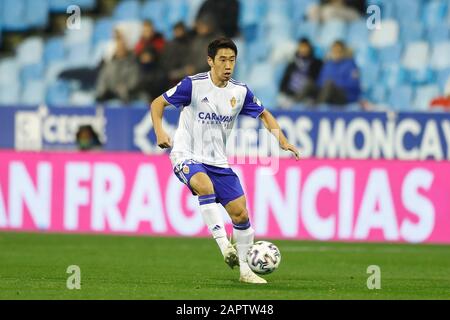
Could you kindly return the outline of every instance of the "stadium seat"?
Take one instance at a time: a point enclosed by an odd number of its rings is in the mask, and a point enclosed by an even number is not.
[[[45,97],[46,93],[45,82],[40,80],[33,80],[25,84],[24,88],[21,95],[20,103],[26,105],[38,105],[42,103],[45,103]]]
[[[21,83],[24,84],[34,80],[42,80],[44,79],[45,71],[45,66],[43,62],[39,62],[41,63],[31,64],[27,65],[22,68],[20,74]]]
[[[270,63],[258,63],[253,65],[249,76],[249,82],[251,82],[253,87],[265,87],[269,85],[272,85],[270,80],[274,78],[275,70],[274,65]]]
[[[412,87],[408,86],[401,86],[394,88],[390,91],[388,99],[388,103],[392,108],[393,109],[397,111],[406,111],[411,110],[411,104],[413,92]]]
[[[297,25],[296,35],[295,35],[297,39],[305,37],[312,41],[317,38],[319,31],[320,26],[318,23],[310,22],[305,21]]]
[[[20,65],[33,64],[38,63],[42,60],[44,49],[44,43],[41,37],[30,37],[25,40],[18,46],[17,51],[17,60]]]
[[[140,13],[141,9],[140,4],[137,0],[125,0],[118,3],[114,10],[113,17],[116,21],[123,20],[138,20],[140,17]]]
[[[341,40],[345,39],[346,29],[346,25],[344,21],[338,20],[332,20],[323,24],[323,25],[319,30],[319,35],[316,43],[323,48],[329,48],[333,42],[337,40]]]
[[[70,105],[77,106],[93,106],[95,103],[95,92],[78,90],[73,92],[72,93],[69,98],[69,101]]]
[[[437,0],[432,0],[424,3],[424,10],[421,12],[423,13],[422,18],[423,23],[428,26],[433,25],[439,24],[443,22],[444,22],[447,17],[447,4],[445,1]]]
[[[16,105],[20,103],[20,92],[21,90],[19,81],[10,80],[7,85],[0,85],[0,106],[12,106]]]
[[[431,100],[436,97],[439,96],[439,87],[436,85],[428,85],[426,86],[421,86],[416,89],[416,93],[413,104],[414,109],[418,111],[424,111],[428,109],[430,104]]]
[[[23,31],[28,29],[27,21],[23,18],[26,16],[26,8],[27,4],[25,0],[2,0],[3,5],[2,14],[3,12],[1,19],[2,29],[6,31]]]
[[[94,46],[101,42],[111,40],[113,37],[114,30],[115,24],[114,20],[109,18],[102,18],[97,20],[94,27],[93,36],[93,42]]]
[[[47,86],[48,86],[57,81],[58,79],[59,74],[63,71],[68,68],[66,61],[54,61],[52,62],[46,66],[45,81]]]
[[[320,1],[316,0],[291,0],[290,9],[291,7],[290,15],[291,13],[291,18],[295,24],[297,24],[304,21],[305,20],[308,8],[313,4],[316,4]]]
[[[442,22],[442,23],[434,25],[428,26],[427,33],[427,40],[431,42],[432,43],[438,42],[449,41],[450,39],[450,30],[449,26],[450,22],[449,23],[445,22]]]
[[[91,48],[90,43],[81,43],[74,46],[67,48],[68,52],[67,59],[65,60],[67,67],[87,67],[91,66],[91,67],[95,66],[94,61],[91,55]]]
[[[430,60],[430,65],[433,69],[442,70],[440,69],[450,68],[450,41],[445,42],[437,43],[433,46],[433,47]]]
[[[272,46],[271,52],[269,57],[269,61],[274,64],[291,61],[294,57],[295,53],[297,50],[297,42],[290,40],[283,40],[283,45],[276,45]]]
[[[424,27],[422,23],[415,21],[406,20],[402,25],[401,23],[401,32],[400,30],[401,37],[401,41],[405,43],[413,42],[422,40],[424,35]]]
[[[450,78],[450,68],[445,69],[437,71],[436,81],[441,92],[443,92],[446,84],[447,82]]]
[[[64,60],[65,56],[64,37],[54,37],[49,39],[48,39],[45,45],[44,52],[44,60],[46,64],[48,64],[54,61],[59,61]]]
[[[349,46],[354,49],[362,47],[367,47],[368,45],[367,40],[369,36],[369,31],[366,25],[366,20],[362,19],[361,20],[355,21],[349,24],[348,28],[348,32],[346,37],[346,41]]]
[[[91,42],[94,32],[94,22],[92,18],[86,17],[82,17],[81,22],[81,29],[73,29],[73,30],[66,28],[65,34],[64,41],[66,48],[78,46],[80,44],[84,43]]]
[[[187,24],[189,27],[193,27],[194,25],[195,19],[200,8],[204,1],[205,0],[188,0],[188,7],[187,20]]]
[[[379,78],[387,88],[392,89],[401,85],[405,84],[408,80],[408,74],[405,69],[398,64],[392,64],[384,67],[380,78]]]
[[[259,23],[265,16],[267,11],[267,1],[263,0],[240,0],[240,8],[239,25],[242,27],[250,25]]]
[[[360,66],[361,73],[361,85],[364,90],[368,90],[376,84],[378,79],[379,79],[380,71],[379,65],[376,63],[367,63]]]
[[[423,41],[418,41],[420,42],[415,42],[408,44],[405,50],[402,61],[403,66],[407,69],[414,70],[422,70],[427,67],[428,63],[429,55],[429,46],[427,42]]]
[[[44,28],[48,24],[49,12],[49,5],[48,0],[26,0],[26,7],[25,19],[29,28]]]
[[[386,66],[394,64],[398,64],[399,59],[400,60],[402,52],[402,48],[401,44],[396,44],[389,46],[380,48],[378,52],[378,56],[379,60],[382,64],[382,65]]]
[[[422,8],[421,0],[396,0],[390,1],[394,4],[395,12],[395,18],[399,21],[401,25],[407,25],[412,22],[417,22]]]
[[[166,2],[162,0],[148,0],[143,4],[140,14],[140,18],[146,20],[151,20],[153,23],[156,30],[163,32],[171,28],[171,25],[168,25],[168,14],[168,6]]]
[[[182,21],[187,25],[188,21],[189,8],[187,0],[172,0],[167,3],[167,12],[171,12],[170,13],[167,18],[167,21],[171,27],[177,23],[177,22]]]
[[[6,58],[1,60],[0,61],[0,87],[6,87],[11,82],[19,82],[20,79],[19,76],[20,65],[19,64],[15,58]]]
[[[60,80],[53,83],[47,88],[46,97],[46,103],[51,106],[65,106],[69,105],[70,91],[70,87],[68,83]]]
[[[382,84],[377,84],[375,85],[369,89],[370,94],[369,95],[371,101],[378,104],[381,104],[386,101],[387,95],[387,88]]]
[[[380,47],[385,47],[393,45],[398,42],[399,34],[399,25],[397,21],[390,19],[386,19],[381,22],[381,28],[378,30],[376,29],[371,32],[369,39],[370,44],[375,47],[379,48]]]

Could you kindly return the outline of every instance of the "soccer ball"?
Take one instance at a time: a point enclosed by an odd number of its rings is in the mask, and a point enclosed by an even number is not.
[[[247,254],[247,262],[249,266],[255,273],[260,274],[269,274],[276,270],[280,264],[281,258],[281,254],[279,250],[273,243],[266,241],[256,241],[253,245],[249,250]]]

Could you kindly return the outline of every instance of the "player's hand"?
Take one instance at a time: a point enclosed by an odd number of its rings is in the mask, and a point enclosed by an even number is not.
[[[299,152],[296,147],[288,143],[287,143],[280,146],[283,150],[292,152],[297,160],[301,159],[300,158]]]
[[[161,148],[163,149],[172,147],[172,142],[170,136],[165,132],[161,132],[161,133],[157,135],[157,145]]]

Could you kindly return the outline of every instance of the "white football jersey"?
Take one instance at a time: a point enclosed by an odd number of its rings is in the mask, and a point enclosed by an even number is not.
[[[173,140],[173,148],[170,155],[173,166],[190,159],[206,164],[225,168],[229,167],[226,152],[226,143],[237,116],[242,114],[256,118],[263,112],[264,108],[261,103],[253,94],[245,84],[232,79],[222,88],[218,87],[213,83],[209,72],[183,78],[178,85],[163,94],[167,102],[181,109],[178,127]]]

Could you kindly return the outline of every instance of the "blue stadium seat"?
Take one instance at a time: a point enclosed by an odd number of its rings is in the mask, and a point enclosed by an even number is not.
[[[370,88],[369,90],[370,94],[369,93],[370,101],[377,104],[385,103],[384,102],[386,101],[387,97],[387,89],[383,84],[379,83]]]
[[[380,73],[380,69],[378,64],[376,63],[365,63],[367,64],[363,64],[360,68],[361,74],[361,85],[363,89],[363,90],[367,90],[376,85],[379,79]]]
[[[378,52],[379,61],[385,66],[393,64],[398,64],[399,61],[401,57],[402,51],[402,45],[400,44],[396,44],[391,46],[386,47],[382,47]]]
[[[6,86],[11,82],[18,82],[19,80],[19,76],[20,66],[16,58],[7,58],[0,60],[0,87]]]
[[[412,101],[413,91],[412,87],[408,86],[401,86],[394,88],[390,91],[388,99],[388,103],[394,110],[401,111],[407,111],[412,109],[411,103]]]
[[[442,23],[447,17],[447,4],[445,1],[437,0],[433,0],[425,2],[424,7],[422,18],[423,23],[428,26]]]
[[[361,20],[355,21],[349,24],[348,28],[348,32],[346,37],[346,41],[349,46],[354,49],[362,47],[366,47],[368,46],[368,42],[367,40],[369,36],[369,31],[366,25],[366,20],[362,19]]]
[[[405,69],[398,64],[392,64],[384,67],[380,78],[379,78],[387,88],[392,89],[408,82],[408,74]]]
[[[70,94],[71,88],[70,90],[70,86],[67,82],[59,80],[55,82],[48,86],[46,94],[46,103],[51,106],[65,106],[69,105]]]
[[[171,29],[171,23],[168,23],[168,17],[171,15],[169,14],[167,2],[160,0],[147,0],[142,7],[140,14],[141,19],[150,20],[153,22],[155,29],[161,32],[164,32]]]
[[[372,30],[369,39],[369,41],[372,46],[377,48],[391,46],[398,43],[399,33],[399,25],[397,21],[392,19],[384,19],[381,23],[381,28],[379,29]]]
[[[26,5],[26,11],[25,20],[27,21],[27,25],[31,28],[44,28],[48,24],[49,12],[49,5],[48,0],[27,0]]]
[[[2,21],[2,29],[6,31],[23,31],[28,29],[27,21],[23,18],[26,16],[26,6],[27,4],[25,0],[2,0],[3,4],[2,16],[0,20]]]
[[[445,41],[449,41],[450,39],[450,31],[449,24],[446,22],[441,22],[441,23],[429,26],[428,25],[427,32],[427,40],[431,42],[432,43]]]
[[[91,55],[91,47],[89,43],[81,43],[74,46],[67,48],[68,53],[66,61],[67,66],[73,67],[77,67],[94,66],[94,62]]]
[[[21,104],[28,105],[37,105],[45,102],[45,98],[46,92],[45,82],[40,80],[32,80],[25,84],[24,88],[21,95],[21,101],[20,99]]]
[[[320,26],[318,23],[310,22],[305,21],[299,24],[297,24],[297,28],[295,37],[298,39],[304,37],[308,38],[313,44],[315,40],[318,35]]]
[[[308,8],[313,4],[316,4],[320,1],[316,0],[292,0],[290,1],[291,11],[290,9],[291,19],[292,19],[294,23],[299,23],[305,20]]]
[[[86,91],[76,90],[70,95],[70,99],[69,101],[71,106],[90,106],[94,105],[96,100],[95,93],[96,92],[90,91]]]
[[[81,27],[79,30],[75,29],[71,30],[66,28],[64,41],[66,47],[76,46],[83,43],[91,42],[94,32],[94,22],[92,18],[86,17],[81,17]]]
[[[424,33],[424,25],[421,23],[417,21],[406,20],[405,22],[401,24],[401,28],[400,33],[401,37],[401,41],[405,43],[417,41],[421,41],[423,39]]]
[[[0,85],[0,106],[12,106],[16,105],[20,103],[20,85],[19,81],[9,81],[7,85],[8,86],[4,85],[4,86]]]
[[[48,0],[49,2],[50,11],[53,12],[61,13],[65,13],[67,9],[70,5],[76,5],[80,7],[81,9],[86,10],[91,10],[95,8],[96,4],[96,0]]]
[[[430,104],[431,100],[436,97],[439,96],[439,87],[436,85],[427,85],[425,86],[421,86],[416,89],[416,92],[413,104],[415,110],[420,111],[424,111],[428,109]]]
[[[345,39],[346,31],[346,25],[344,21],[338,20],[330,20],[332,21],[325,22],[319,31],[319,36],[315,43],[324,48],[329,48],[333,42],[337,40],[341,40]]]
[[[43,62],[39,62],[41,63],[31,64],[27,65],[22,68],[20,73],[21,83],[24,84],[34,80],[43,80],[45,72],[45,66]]]
[[[177,23],[177,22],[182,21],[187,25],[188,21],[189,8],[187,0],[172,0],[167,3],[167,10],[170,14],[168,15],[167,20],[170,26],[172,26]]]
[[[44,60],[46,64],[48,64],[54,61],[60,61],[64,59],[65,57],[65,50],[63,37],[54,37],[49,39],[48,39],[45,45],[44,52]]]
[[[17,57],[18,63],[22,65],[39,63],[42,59],[44,50],[44,43],[42,37],[30,37],[25,40],[18,46],[17,51]]]
[[[117,6],[115,7],[114,11],[113,16],[115,20],[138,20],[140,16],[140,3],[136,0],[124,0],[126,1],[119,2]]]
[[[394,4],[395,10],[395,16],[398,21],[403,25],[407,25],[412,22],[418,20],[422,7],[421,0],[396,0],[390,1]],[[384,18],[383,10],[382,15]]]
[[[424,85],[434,81],[435,77],[434,73],[431,68],[427,67],[425,67],[425,68],[417,70],[413,69],[407,70],[407,76],[409,83],[413,84],[414,85]]]
[[[113,19],[107,18],[101,18],[96,21],[93,33],[93,42],[94,46],[101,42],[110,40],[113,38],[115,23]]]
[[[434,69],[441,70],[446,68],[450,68],[450,41],[445,41],[447,42],[436,43],[434,44],[431,55],[430,60],[430,66]]]
[[[263,0],[240,0],[240,6],[239,25],[242,27],[250,25],[259,23],[265,16],[267,12],[267,1]]]
[[[423,41],[415,42],[410,43],[406,46],[402,61],[403,66],[407,69],[416,70],[422,70],[426,68],[428,64],[429,60],[429,46],[427,42]]]
[[[450,66],[449,68],[443,69],[438,71],[436,77],[437,81],[436,81],[441,92],[443,92],[446,84],[447,82],[450,78]]]

